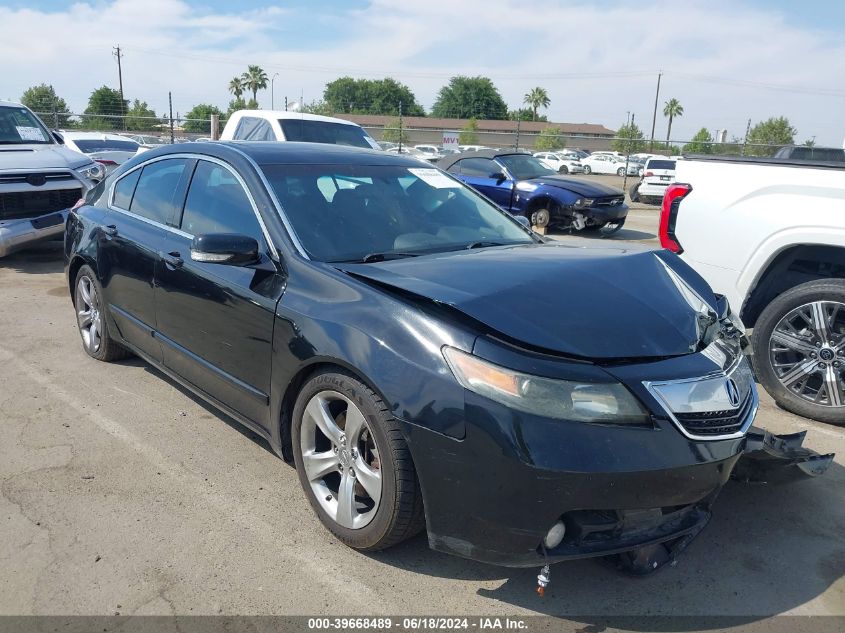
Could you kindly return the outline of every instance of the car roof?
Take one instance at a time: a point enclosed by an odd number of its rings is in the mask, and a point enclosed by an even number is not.
[[[436,163],[439,168],[446,170],[455,163],[466,158],[484,158],[493,159],[502,156],[507,156],[511,155],[518,156],[532,156],[522,152],[511,150],[478,150],[458,153],[450,155],[441,159]]]
[[[267,120],[292,119],[330,122],[359,127],[356,123],[343,119],[332,117],[301,112],[278,110],[238,110],[231,116],[246,116],[259,118]]]
[[[246,155],[259,165],[288,164],[319,164],[374,165],[420,167],[432,164],[404,155],[394,154],[379,150],[320,143],[296,142],[240,141],[211,141],[207,142],[180,143],[156,148],[145,152],[142,156],[151,157],[173,154],[187,153],[205,155],[225,160],[231,158],[234,152]]]

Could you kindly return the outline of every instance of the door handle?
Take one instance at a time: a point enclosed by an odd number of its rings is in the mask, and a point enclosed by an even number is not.
[[[182,267],[184,263],[180,253],[175,251],[168,253],[158,253],[167,266],[172,269],[178,269]]]
[[[101,228],[102,232],[108,237],[113,237],[118,235],[118,231],[116,225],[108,225]]]

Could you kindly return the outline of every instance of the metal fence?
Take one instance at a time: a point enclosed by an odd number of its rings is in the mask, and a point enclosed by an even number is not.
[[[677,138],[666,141],[601,135],[522,131],[517,127],[512,131],[495,131],[484,128],[484,121],[478,121],[478,129],[415,127],[404,126],[400,117],[383,126],[364,125],[364,129],[377,141],[400,142],[403,146],[426,145],[442,146],[445,136],[458,137],[460,145],[478,145],[493,148],[510,148],[534,151],[552,151],[565,148],[598,151],[616,150],[623,154],[646,153],[668,155],[677,155],[688,153],[734,156],[772,156],[782,145],[752,144],[737,138],[727,142]],[[200,119],[180,117],[147,117],[59,112],[36,112],[49,127],[59,130],[113,133],[143,138],[144,143],[160,143],[183,142],[216,138],[225,125],[225,116],[218,119]]]

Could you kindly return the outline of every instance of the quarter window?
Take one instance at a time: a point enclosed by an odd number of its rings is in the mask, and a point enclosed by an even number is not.
[[[141,171],[129,209],[133,213],[151,220],[164,224],[173,217],[174,207],[174,196],[187,163],[187,159],[166,159],[147,164]]]
[[[113,206],[126,210],[129,210],[134,192],[141,173],[141,169],[137,169],[126,176],[117,181],[114,191]]]
[[[263,243],[263,234],[251,203],[242,185],[228,169],[220,165],[206,161],[199,161],[192,179],[186,200],[180,229],[192,235],[219,233],[234,233],[252,237]]]
[[[259,141],[275,141],[276,139],[272,129],[269,123],[263,119],[252,117],[243,117],[239,123],[234,136],[234,140]]]
[[[461,174],[466,175],[484,178],[490,178],[491,174],[503,171],[493,160],[482,158],[470,158],[459,161]]]

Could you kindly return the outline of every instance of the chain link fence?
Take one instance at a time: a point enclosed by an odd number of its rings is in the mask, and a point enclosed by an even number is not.
[[[148,117],[127,115],[83,114],[64,112],[35,112],[47,126],[59,131],[98,132],[124,135],[143,138],[142,144],[157,144],[195,141],[201,139],[211,139],[214,120],[178,117]],[[222,130],[226,120],[221,118],[218,124],[218,130]]]

